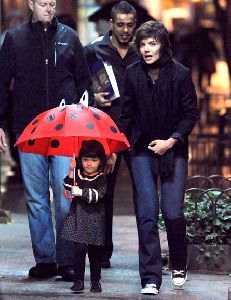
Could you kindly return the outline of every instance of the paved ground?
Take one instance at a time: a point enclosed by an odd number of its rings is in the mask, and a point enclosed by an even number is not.
[[[26,216],[23,214],[17,214],[13,213],[12,217],[13,221],[11,224],[0,224],[0,238],[1,242],[0,255],[0,299],[41,299],[46,298],[51,299],[55,298],[64,299],[77,296],[69,290],[71,283],[61,281],[58,277],[53,279],[45,280],[35,280],[27,278],[28,269],[34,264],[33,256],[31,251],[30,238]],[[93,294],[89,292],[89,268],[87,268],[86,277],[86,292],[82,295],[77,297],[87,299],[148,299],[152,297],[148,296],[142,296],[139,294],[140,290],[137,254],[137,238],[135,220],[133,216],[116,216],[114,222],[114,235],[115,249],[112,261],[112,268],[102,272],[102,281],[103,293],[98,295]],[[163,283],[160,294],[155,298],[166,300],[171,299],[176,300],[185,300],[189,299],[196,300],[219,300],[228,299],[228,287],[231,285],[229,277],[224,275],[209,275],[190,272],[188,280],[183,289],[174,289],[170,281],[170,271],[164,271],[163,279]]]
[[[35,280],[27,278],[28,270],[35,263],[32,255],[28,225],[23,197],[21,184],[16,183],[12,184],[7,184],[7,178],[3,175],[2,182],[2,208],[10,210],[11,214],[11,222],[7,224],[0,224],[0,300],[17,299],[66,299],[70,298],[99,299],[150,299],[154,296],[142,296],[140,293],[140,286],[138,270],[137,243],[137,236],[136,227],[131,198],[131,193],[129,187],[128,175],[122,167],[116,193],[114,225],[114,239],[115,249],[112,260],[112,268],[102,271],[102,283],[103,293],[99,294],[93,294],[89,292],[89,268],[87,268],[86,274],[85,293],[77,296],[70,291],[71,283],[61,281],[59,277],[47,280]],[[228,289],[231,285],[230,277],[227,275],[206,274],[189,272],[188,279],[183,289],[175,289],[171,283],[169,270],[163,270],[163,283],[159,295],[154,297],[157,299],[166,300],[228,300]],[[3,174],[9,174],[9,161],[3,160]],[[166,250],[167,246],[164,233],[161,236],[163,250]]]

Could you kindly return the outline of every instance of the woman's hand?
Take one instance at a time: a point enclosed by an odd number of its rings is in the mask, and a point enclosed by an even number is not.
[[[116,153],[112,153],[110,157],[107,160],[107,161],[104,172],[106,174],[112,173],[114,171],[115,165],[117,159],[117,155]]]
[[[154,152],[155,154],[162,155],[164,154],[176,144],[176,139],[170,138],[166,140],[155,140],[150,143],[148,147],[148,149]]]

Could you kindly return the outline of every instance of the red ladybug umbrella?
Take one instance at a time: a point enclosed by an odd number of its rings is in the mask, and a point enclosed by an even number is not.
[[[95,139],[102,143],[103,146],[107,155],[116,152],[127,149],[130,147],[128,142],[124,134],[120,132],[113,120],[105,113],[97,108],[87,107],[81,103],[77,104],[60,106],[44,112],[39,115],[26,127],[16,143],[16,144],[22,152],[27,152],[45,155],[54,155],[73,156],[73,152],[77,157],[83,140]]]

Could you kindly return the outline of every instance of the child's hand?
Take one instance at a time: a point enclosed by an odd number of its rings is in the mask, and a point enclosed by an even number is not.
[[[76,162],[75,155],[73,155],[72,159],[70,161],[70,167],[71,169],[76,168]]]
[[[82,189],[81,189],[77,186],[72,186],[72,195],[77,196],[82,196]]]

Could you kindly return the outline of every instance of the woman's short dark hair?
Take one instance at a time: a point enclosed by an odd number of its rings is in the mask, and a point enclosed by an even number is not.
[[[129,3],[126,1],[121,1],[117,3],[113,6],[113,7],[111,11],[111,18],[114,22],[116,18],[116,15],[121,14],[133,14],[135,19],[136,19],[136,11],[134,7]]]
[[[100,167],[101,171],[103,170],[106,164],[106,157],[104,148],[100,142],[96,140],[86,140],[82,142],[81,148],[79,154],[78,161],[78,165],[82,170],[82,158],[84,157],[95,158],[99,158],[100,160]]]
[[[170,47],[169,36],[168,32],[164,24],[158,21],[148,21],[144,23],[137,29],[137,30],[134,36],[133,43],[137,51],[140,52],[140,46],[141,42],[143,39],[152,38],[158,42],[160,42],[161,46],[160,51],[161,55],[164,55],[166,53],[171,53]]]

